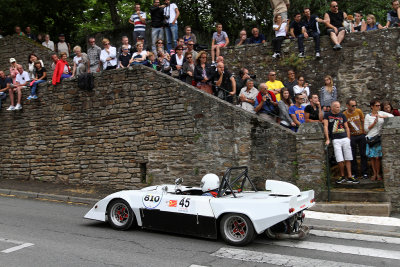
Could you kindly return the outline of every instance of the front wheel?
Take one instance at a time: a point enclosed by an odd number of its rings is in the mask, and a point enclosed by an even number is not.
[[[236,246],[243,246],[248,244],[254,240],[255,236],[255,231],[252,223],[250,219],[246,215],[240,214],[235,214],[227,214],[222,217],[220,224],[220,231],[221,235],[225,242],[231,245]]]
[[[108,221],[113,228],[115,229],[122,230],[126,230],[130,228],[134,222],[135,218],[135,216],[130,206],[125,200],[121,199],[116,199],[112,201],[111,201],[107,208],[107,215]]]

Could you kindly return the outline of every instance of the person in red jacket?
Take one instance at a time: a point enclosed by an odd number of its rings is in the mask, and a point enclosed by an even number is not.
[[[57,62],[53,75],[52,84],[55,85],[56,85],[61,82],[62,79],[71,77],[72,75],[70,67],[67,61],[66,62],[67,56],[68,55],[64,52],[63,51],[60,55],[61,59]]]

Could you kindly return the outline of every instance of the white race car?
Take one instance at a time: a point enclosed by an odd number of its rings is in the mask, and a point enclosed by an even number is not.
[[[266,191],[258,191],[248,175],[248,167],[234,167],[227,170],[220,183],[215,197],[211,196],[202,196],[205,188],[186,186],[181,186],[182,179],[176,179],[175,184],[170,184],[146,187],[140,190],[127,190],[114,193],[97,202],[83,218],[101,221],[107,221],[114,229],[125,230],[133,226],[138,226],[143,228],[215,239],[220,235],[230,245],[242,246],[251,242],[257,234],[261,234],[265,232],[267,236],[276,238],[291,237],[301,238],[308,234],[308,228],[302,225],[304,218],[303,210],[312,207],[314,203],[314,190],[300,192],[298,187],[289,183],[272,180],[266,180]],[[239,174],[232,177],[231,172]]]

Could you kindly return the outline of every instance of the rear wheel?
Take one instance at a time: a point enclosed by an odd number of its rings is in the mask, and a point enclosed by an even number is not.
[[[111,201],[107,208],[107,213],[108,221],[113,228],[115,229],[122,230],[126,230],[130,228],[135,221],[135,216],[132,210],[129,205],[125,200],[120,199],[116,199],[112,201]]]
[[[246,245],[251,242],[252,242],[255,236],[255,231],[252,223],[250,219],[245,215],[241,214],[237,214],[231,213],[232,214],[227,214],[222,217],[220,224],[220,231],[221,235],[225,242],[231,245],[238,246],[242,246]]]

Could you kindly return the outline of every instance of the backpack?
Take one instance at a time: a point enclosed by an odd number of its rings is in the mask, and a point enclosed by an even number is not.
[[[92,73],[83,73],[78,76],[78,87],[83,90],[90,91],[94,88],[94,78]]]

